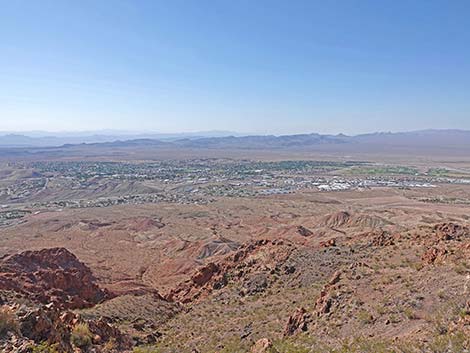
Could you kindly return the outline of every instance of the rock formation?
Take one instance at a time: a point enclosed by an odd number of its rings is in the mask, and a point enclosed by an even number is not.
[[[97,284],[90,269],[65,248],[51,248],[38,251],[27,251],[4,258],[0,263],[0,289],[12,291],[24,295],[30,299],[43,304],[53,302],[57,307],[72,309],[90,307],[100,302],[108,296],[107,292],[100,289]]]

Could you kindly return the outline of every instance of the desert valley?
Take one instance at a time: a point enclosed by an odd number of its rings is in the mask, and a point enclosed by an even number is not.
[[[305,142],[305,137],[291,137],[288,148],[280,137],[267,148],[233,139],[189,140],[170,144],[142,141],[72,145],[59,147],[3,147],[0,152],[0,299],[0,348],[7,352],[295,352],[467,352],[470,346],[470,160],[467,147],[415,145],[404,152],[403,136],[394,146],[393,137],[387,148],[366,147],[378,142]]]

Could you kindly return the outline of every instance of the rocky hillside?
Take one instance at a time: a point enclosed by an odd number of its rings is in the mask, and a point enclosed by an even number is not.
[[[0,310],[0,344],[4,352],[267,352],[463,352],[470,347],[470,303],[468,299],[470,243],[470,229],[467,224],[448,222],[417,226],[406,229],[374,217],[342,211],[322,217],[315,227],[298,226],[290,235],[275,239],[256,239],[220,255],[208,257],[203,264],[190,271],[184,279],[162,294],[141,283],[140,290],[112,292],[102,289],[87,266],[64,248],[53,248],[5,256],[0,262],[0,290],[2,306]]]

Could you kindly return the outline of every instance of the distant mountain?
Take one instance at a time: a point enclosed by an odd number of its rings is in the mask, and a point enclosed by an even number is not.
[[[351,138],[354,142],[366,144],[385,144],[389,145],[424,146],[460,146],[470,146],[470,131],[464,130],[438,130],[428,129],[430,130],[425,130],[406,132],[400,132],[396,133],[386,132],[368,134],[358,135]]]
[[[279,136],[270,135],[264,136],[243,136],[239,137],[233,136],[226,137],[204,138],[188,140],[188,139],[174,141],[173,143],[178,146],[196,148],[225,148],[248,149],[271,149],[305,147],[323,144],[332,144],[345,143],[349,140],[345,135],[340,136],[322,135],[313,133],[311,134],[283,135]]]
[[[415,148],[422,147],[429,147],[445,149],[449,148],[470,147],[470,131],[460,130],[420,130],[422,131],[401,132],[395,133],[387,132],[383,132],[350,136],[342,134],[334,135],[323,135],[314,133],[310,134],[285,135],[277,136],[270,135],[264,136],[245,136],[237,137],[233,136],[213,138],[186,139],[178,140],[173,142],[176,146],[195,148],[225,148],[248,149],[306,149],[313,147],[337,145],[343,146],[354,145],[355,148],[367,149],[368,148],[405,147]]]
[[[161,146],[173,146],[172,142],[167,142],[155,139],[135,139],[131,140],[123,140],[125,141],[120,140],[108,142],[99,143],[81,144],[88,147],[97,147],[102,148],[117,147],[121,148],[130,147],[146,146],[150,147]],[[73,147],[78,146],[75,144],[67,144],[62,147]]]
[[[0,137],[0,146],[9,147],[25,147],[38,146],[57,145],[61,143],[58,141],[54,138],[41,138],[31,137],[23,135],[12,134],[8,134]]]
[[[172,141],[182,139],[208,138],[230,136],[244,136],[243,134],[239,134],[227,131],[214,131],[181,133],[140,133],[111,130],[102,130],[104,131],[49,133],[42,131],[32,131],[23,133],[9,132],[0,132],[0,147],[50,147],[74,144],[88,144],[105,143],[121,141],[140,140],[155,140]]]
[[[212,149],[269,150],[283,149],[292,150],[332,150],[346,152],[350,150],[365,152],[372,151],[380,152],[381,151],[425,150],[460,151],[470,151],[470,131],[460,130],[422,130],[418,131],[391,133],[387,132],[382,132],[350,136],[342,134],[334,135],[324,135],[315,133],[277,136],[273,135],[227,136],[217,136],[218,132],[212,132],[215,136],[199,136],[191,134],[167,134],[127,136],[95,135],[77,137],[59,137],[55,136],[43,137],[32,137],[14,134],[0,136],[0,147],[9,148],[63,147],[68,148],[79,146],[83,148],[116,148],[137,147],[141,148],[150,147],[154,148],[163,147],[169,148]]]

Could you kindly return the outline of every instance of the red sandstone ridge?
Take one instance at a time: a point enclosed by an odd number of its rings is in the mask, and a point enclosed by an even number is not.
[[[190,279],[181,283],[164,297],[167,300],[173,302],[188,303],[205,296],[211,292],[226,286],[229,280],[228,277],[239,279],[243,277],[248,273],[273,268],[277,265],[284,262],[289,257],[291,250],[291,244],[280,240],[257,240],[242,247],[236,252],[223,258],[216,262],[209,263],[195,270]],[[231,275],[228,276],[229,271]]]
[[[95,280],[91,271],[87,266],[78,260],[76,256],[64,248],[51,248],[38,251],[28,251],[6,257],[0,263],[0,289],[13,291],[24,295],[36,302],[45,303],[53,302],[59,307],[72,309],[90,307],[100,302],[107,296],[107,292],[103,291],[95,284]]]

